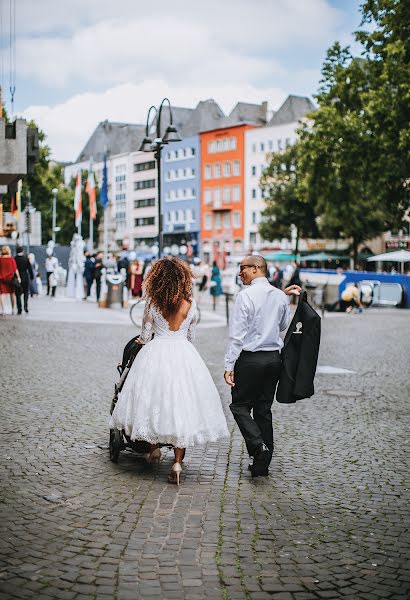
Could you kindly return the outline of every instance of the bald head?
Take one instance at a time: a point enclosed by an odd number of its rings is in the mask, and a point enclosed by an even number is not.
[[[268,271],[267,264],[266,260],[260,255],[249,255],[245,257],[245,259],[241,262],[245,262],[248,264],[252,264],[256,266],[260,269],[261,274],[266,275]]]

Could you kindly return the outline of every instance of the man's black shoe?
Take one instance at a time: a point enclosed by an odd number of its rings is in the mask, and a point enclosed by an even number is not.
[[[268,476],[268,469],[271,459],[272,455],[268,447],[264,444],[262,444],[255,453],[254,457],[254,461],[252,465],[250,465],[250,469],[252,477],[261,476]]]

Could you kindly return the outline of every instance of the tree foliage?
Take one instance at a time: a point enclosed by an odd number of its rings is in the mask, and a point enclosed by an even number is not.
[[[73,235],[76,231],[74,209],[74,195],[75,183],[74,178],[66,188],[64,184],[63,166],[50,160],[50,148],[45,144],[46,137],[43,131],[39,131],[39,159],[35,166],[33,174],[28,175],[23,178],[22,205],[23,210],[28,197],[27,192],[31,192],[31,202],[34,208],[40,211],[42,216],[42,242],[45,243],[52,238],[53,188],[58,190],[56,206],[56,223],[61,229],[56,235],[56,242],[62,244],[69,244]],[[82,175],[83,189],[83,208],[82,231],[84,239],[88,237],[89,227],[89,208],[88,195],[85,194],[84,189],[88,173],[83,171]],[[94,224],[94,231],[96,236],[99,220],[99,215],[97,211],[97,218]],[[29,126],[36,127],[35,122],[30,122]]]
[[[261,178],[261,186],[266,202],[266,207],[263,213],[263,220],[259,228],[262,237],[267,240],[272,240],[276,238],[290,238],[292,225],[296,228],[296,246],[294,250],[297,254],[299,238],[304,237],[314,237],[318,235],[314,212],[311,205],[302,199],[298,190],[298,144],[287,147],[284,152],[272,154],[271,159]]]

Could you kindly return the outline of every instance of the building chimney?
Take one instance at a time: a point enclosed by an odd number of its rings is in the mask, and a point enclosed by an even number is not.
[[[262,112],[263,117],[265,121],[267,120],[268,110],[268,103],[267,101],[263,101],[261,104]]]

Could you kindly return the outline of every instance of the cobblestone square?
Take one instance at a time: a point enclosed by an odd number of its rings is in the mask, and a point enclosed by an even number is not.
[[[134,330],[124,319],[107,323],[82,319],[52,319],[59,307],[42,301],[33,304],[32,316],[1,321],[1,505],[0,599],[70,600],[203,599],[302,600],[336,598],[405,600],[410,592],[409,493],[409,312],[373,309],[361,315],[329,315],[325,317],[315,396],[291,406],[273,405],[275,452],[268,478],[251,479],[244,444],[229,412],[229,391],[222,378],[227,328],[211,320],[198,330],[196,345],[208,365],[221,394],[231,433],[229,441],[188,450],[181,488],[166,483],[173,453],[165,451],[159,466],[147,466],[142,459],[126,451],[115,465],[108,458],[108,418],[114,383],[118,377],[115,366]],[[347,370],[335,374],[328,366]],[[77,311],[90,310],[80,304]]]

